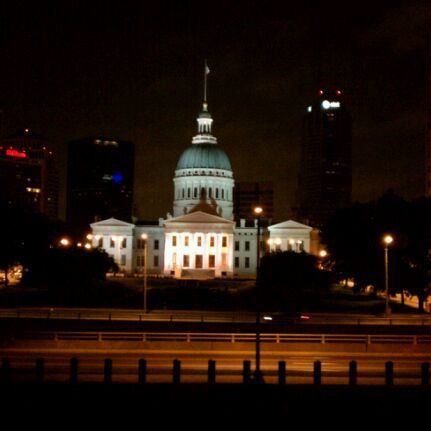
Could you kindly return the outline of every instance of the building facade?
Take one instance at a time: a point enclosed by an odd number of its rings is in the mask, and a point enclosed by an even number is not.
[[[29,129],[24,129],[11,136],[0,140],[0,196],[3,203],[8,206],[46,215],[52,219],[58,219],[59,187],[59,177],[54,154],[47,139],[33,132]]]
[[[173,216],[169,215],[166,219],[160,219],[154,224],[131,223],[114,218],[98,221],[91,224],[93,246],[102,248],[115,259],[123,272],[130,274],[141,274],[144,270],[151,275],[158,275],[186,279],[204,279],[220,277],[254,277],[256,273],[258,238],[258,221],[242,219],[234,221],[233,202],[234,179],[230,161],[226,154],[218,145],[217,140],[211,133],[212,119],[208,111],[208,104],[204,101],[203,108],[198,117],[198,134],[192,139],[192,143],[179,158],[173,178],[174,188]],[[261,236],[259,243],[262,251],[267,248],[267,238],[275,244],[280,241],[280,250],[288,249],[289,239],[301,244],[295,251],[310,252],[310,227],[293,222],[283,224],[260,230]]]
[[[266,220],[272,220],[274,215],[274,188],[272,182],[240,182],[235,184],[234,195],[234,201],[235,217],[238,221],[243,218],[248,219],[252,218],[253,210],[256,206],[262,207]]]
[[[352,184],[351,159],[351,118],[345,107],[340,90],[328,91],[320,90],[318,96],[312,105],[308,106],[303,128],[303,133],[300,171],[299,175],[297,201],[297,217],[306,223],[319,227],[338,209],[349,206],[351,202]]]
[[[112,217],[131,222],[133,198],[134,147],[131,142],[105,137],[89,137],[83,139],[72,141],[68,145],[67,201],[66,220],[71,229],[80,234],[88,230],[88,225],[94,221],[106,219]]]

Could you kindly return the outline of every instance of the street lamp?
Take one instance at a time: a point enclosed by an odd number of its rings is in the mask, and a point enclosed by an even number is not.
[[[390,235],[385,235],[383,238],[384,247],[384,251],[385,273],[385,294],[386,292],[385,299],[385,313],[386,315],[390,314],[391,311],[389,305],[389,294],[388,273],[388,249],[389,245],[393,242],[394,238]]]
[[[143,239],[144,249],[144,258],[143,277],[143,305],[144,313],[147,313],[147,243],[148,235],[144,232],[141,236],[142,241]]]
[[[255,364],[255,369],[254,378],[256,383],[263,383],[263,378],[260,367],[260,314],[259,303],[260,299],[258,293],[258,277],[260,262],[260,218],[263,211],[262,207],[255,207],[254,212],[257,217],[257,236],[256,240],[257,244],[256,267],[256,334]]]

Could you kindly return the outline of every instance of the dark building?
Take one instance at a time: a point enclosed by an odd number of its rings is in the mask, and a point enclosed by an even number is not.
[[[45,138],[27,129],[22,129],[12,136],[0,140],[0,196],[2,203],[10,207],[18,208],[28,211],[45,214],[52,219],[58,218],[59,177],[53,152]]]
[[[235,184],[234,191],[234,214],[236,220],[243,219],[250,220],[255,219],[254,208],[257,206],[261,206],[263,210],[262,217],[266,220],[272,220],[274,212],[274,201],[273,182],[239,182]]]
[[[319,228],[337,209],[351,205],[352,176],[351,171],[351,147],[352,133],[351,118],[345,107],[340,90],[330,91],[320,90],[316,99],[312,105],[308,106],[304,124],[297,201],[297,216],[302,222]]]
[[[112,217],[127,221],[131,221],[133,200],[134,156],[134,143],[111,138],[101,137],[88,137],[82,139],[69,142],[68,147],[67,197],[66,220],[68,225],[75,234],[81,235],[89,230],[89,223]]]

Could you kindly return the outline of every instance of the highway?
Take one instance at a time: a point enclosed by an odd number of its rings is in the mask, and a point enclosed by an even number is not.
[[[116,309],[66,308],[40,307],[36,308],[28,307],[17,307],[15,308],[0,308],[0,319],[7,318],[57,319],[72,320],[126,321],[139,322],[143,321],[152,322],[191,322],[214,323],[220,322],[225,323],[255,323],[255,313],[244,311],[206,311],[174,310],[152,310],[146,313],[139,309]],[[415,325],[420,326],[431,325],[431,314],[395,314],[387,316],[381,315],[326,313],[302,313],[303,319],[298,316],[291,316],[280,313],[267,313],[262,310],[261,315],[262,323],[286,323],[293,322],[305,325],[333,324],[366,325]],[[273,320],[265,320],[268,318]]]

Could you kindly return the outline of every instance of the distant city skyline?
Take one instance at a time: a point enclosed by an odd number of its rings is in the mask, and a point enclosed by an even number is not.
[[[353,201],[365,201],[376,198],[390,187],[409,200],[425,193],[425,63],[427,24],[431,17],[431,5],[420,2],[357,2],[341,5],[334,2],[317,2],[312,6],[252,2],[182,3],[166,8],[161,4],[126,3],[103,6],[78,2],[69,9],[44,2],[5,6],[1,17],[0,50],[5,66],[0,73],[1,136],[5,137],[25,127],[43,135],[56,149],[61,176],[62,193],[60,204],[64,216],[67,142],[87,136],[109,136],[134,142],[136,150],[135,173],[135,205],[140,219],[154,219],[172,210],[174,169],[179,156],[188,147],[196,129],[195,118],[201,108],[203,67],[206,58],[211,71],[208,82],[208,99],[214,122],[213,133],[231,161],[235,181],[271,181],[274,185],[274,220],[289,218],[297,184],[302,116],[320,88],[339,86],[353,121]]]

